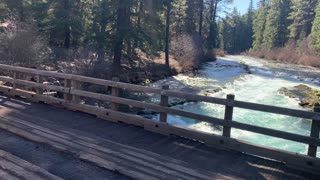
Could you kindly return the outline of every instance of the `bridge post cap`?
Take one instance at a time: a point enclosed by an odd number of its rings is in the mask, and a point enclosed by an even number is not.
[[[167,84],[163,85],[162,84],[162,89],[167,90],[169,90],[169,85]]]
[[[119,82],[120,80],[120,78],[118,77],[113,77],[112,80],[113,81]]]
[[[227,99],[231,99],[234,100],[235,99],[235,95],[233,94],[227,94]]]

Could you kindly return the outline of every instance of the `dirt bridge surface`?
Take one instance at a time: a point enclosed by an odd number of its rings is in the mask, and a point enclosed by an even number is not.
[[[214,179],[320,179],[313,175],[288,168],[283,164],[231,151],[225,151],[206,146],[202,143],[177,137],[168,137],[146,131],[141,128],[124,124],[108,122],[80,112],[74,112],[43,104],[32,103],[20,98],[10,98],[0,95],[0,179],[92,179]]]

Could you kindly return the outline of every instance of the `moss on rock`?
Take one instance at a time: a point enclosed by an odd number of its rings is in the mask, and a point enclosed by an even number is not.
[[[313,108],[315,105],[316,104],[320,103],[320,95],[319,90],[314,89],[306,85],[302,84],[299,85],[292,88],[282,88],[278,91],[282,94],[291,98],[296,98],[300,100],[300,105],[307,108]]]

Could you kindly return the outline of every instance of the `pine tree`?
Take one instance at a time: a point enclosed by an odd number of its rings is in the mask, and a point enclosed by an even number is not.
[[[114,26],[115,26],[114,30],[113,45],[114,43],[113,50],[113,57],[112,74],[114,77],[118,77],[120,72],[121,72],[121,66],[122,52],[124,48],[124,43],[130,32],[131,21],[130,20],[131,15],[131,11],[130,9],[132,1],[130,0],[123,0],[119,1],[115,1],[116,14],[116,18]]]
[[[319,53],[320,51],[320,4],[319,2],[316,10],[316,14],[312,29],[311,35],[309,36],[311,36],[310,41],[311,39],[311,45],[314,50]]]
[[[253,50],[257,50],[262,47],[262,45],[264,37],[264,33],[266,26],[266,18],[269,7],[269,0],[260,0],[258,9],[257,10],[255,15],[253,29],[254,33],[253,38],[254,39],[253,44]]]
[[[241,44],[244,42],[245,36],[243,36],[246,30],[245,21],[246,23],[246,17],[245,19],[243,15],[242,17],[236,8],[235,8],[232,13],[225,18],[223,22],[224,26],[219,28],[223,30],[222,34],[223,38],[223,42],[220,42],[220,44],[223,44],[224,48],[227,52],[232,54],[234,53],[238,53],[244,50],[244,46]]]
[[[266,48],[271,49],[275,47],[283,47],[287,41],[287,37],[286,36],[288,33],[288,26],[289,22],[287,18],[290,12],[290,1],[288,0],[272,0],[270,6],[272,7],[269,11],[267,17],[266,24],[266,28],[264,32],[263,46]]]
[[[198,33],[199,31],[199,36],[202,37],[203,25],[204,8],[204,0],[199,0],[199,28]]]
[[[192,33],[196,32],[196,25],[198,12],[198,8],[197,10],[198,5],[197,1],[193,0],[186,0],[186,4],[187,6],[186,10],[185,25],[185,32],[189,34],[194,34]]]
[[[253,25],[254,13],[253,0],[250,0],[250,3],[246,17],[246,32],[244,32],[245,36],[244,43],[245,41],[244,45],[244,49],[246,49],[246,50],[251,48],[253,43],[253,38],[252,40],[253,34]]]
[[[290,38],[291,38],[297,41],[300,41],[307,37],[311,33],[312,25],[315,15],[315,9],[317,5],[318,1],[319,0],[294,0],[291,7],[292,11],[290,14],[289,19],[293,21],[293,22],[289,27],[290,34]]]
[[[165,63],[167,68],[169,69],[170,67],[169,51],[170,45],[170,31],[171,17],[172,1],[170,0],[168,0],[165,2],[166,6],[166,29],[165,33],[166,31],[165,44]]]

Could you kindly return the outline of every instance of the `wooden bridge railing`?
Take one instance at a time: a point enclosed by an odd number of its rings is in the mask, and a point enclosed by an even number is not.
[[[169,86],[165,86],[161,89],[147,87],[130,84],[122,83],[117,79],[113,79],[113,81],[99,79],[76,75],[45,71],[19,67],[4,65],[0,65],[0,70],[13,72],[12,77],[6,76],[0,76],[0,81],[13,83],[12,87],[0,85],[0,91],[6,95],[21,96],[33,101],[42,102],[49,104],[59,104],[70,109],[84,112],[96,115],[100,118],[112,121],[119,121],[143,127],[147,130],[167,135],[175,135],[200,141],[217,148],[234,150],[276,160],[287,164],[296,168],[300,168],[314,172],[320,169],[320,159],[316,157],[317,151],[317,147],[320,146],[319,132],[320,122],[320,111],[319,107],[315,107],[315,112],[311,112],[271,106],[239,101],[235,100],[234,95],[228,95],[226,99],[198,95],[173,91],[169,90]],[[241,123],[233,120],[233,108],[239,108],[276,114],[302,118],[312,120],[311,136],[306,136],[268,128]],[[238,129],[301,143],[308,145],[308,151],[307,155],[303,155],[276,149],[270,147],[260,146],[252,144],[232,138],[231,133],[232,128]],[[168,97],[174,97],[188,100],[212,103],[225,106],[225,118],[221,119],[168,107]],[[186,128],[168,124],[167,119],[167,114],[172,114],[201,121],[223,126],[223,131],[222,136],[198,131]],[[161,100],[160,104],[148,103],[119,97],[119,89],[131,91],[136,91],[161,95]],[[117,111],[119,103],[131,106],[155,111],[160,113],[160,120],[157,122],[138,116]],[[86,91],[81,89],[81,83],[88,83],[112,88],[112,94],[110,95]],[[92,98],[93,99],[111,102],[112,104],[110,109],[101,108],[80,103],[80,97]],[[44,77],[52,77],[64,80],[64,86],[58,86],[43,84]],[[43,89],[60,92],[64,94],[64,99],[57,98],[43,94]],[[36,77],[36,82],[16,78],[18,74],[27,74]],[[20,86],[25,86],[27,90],[23,90]],[[35,87],[35,91],[29,90]]]

